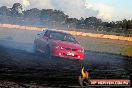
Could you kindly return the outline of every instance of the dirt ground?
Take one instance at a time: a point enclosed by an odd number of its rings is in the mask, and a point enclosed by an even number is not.
[[[83,66],[89,71],[91,80],[92,79],[132,79],[132,75],[131,73],[132,69],[131,67],[132,63],[132,59],[129,58],[116,55],[112,55],[101,53],[92,52],[86,51],[86,59],[83,61],[78,61],[66,59],[58,58],[46,58],[43,54],[37,53],[30,53],[26,51],[14,49],[12,49],[0,47],[0,80],[5,80],[5,82],[9,82],[9,81],[13,82],[13,85],[20,86],[20,84],[24,86],[25,85],[34,86],[38,86],[41,88],[41,86],[46,87],[44,86],[55,87],[64,87],[75,86],[79,86],[78,80],[78,76],[81,75],[81,69]],[[0,84],[2,85],[1,81]]]
[[[125,57],[125,56],[106,53],[92,52],[94,51],[86,50],[85,53],[85,60],[81,61],[59,58],[46,58],[44,54],[33,52],[32,48],[33,46],[33,41],[35,37],[35,35],[39,32],[33,31],[28,32],[25,30],[21,31],[17,31],[14,29],[16,31],[12,31],[4,30],[4,32],[0,32],[0,87],[7,88],[57,88],[68,88],[66,87],[72,88],[79,87],[78,78],[81,74],[81,68],[84,67],[89,71],[89,75],[90,79],[132,79],[132,58],[130,57]],[[32,34],[34,35],[29,35]]]

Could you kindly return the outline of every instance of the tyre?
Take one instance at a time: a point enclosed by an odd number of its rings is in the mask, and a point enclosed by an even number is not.
[[[38,49],[36,44],[34,43],[33,47],[33,51],[35,54],[39,54],[40,52],[36,49]]]
[[[51,58],[50,48],[47,44],[45,52],[45,56],[48,58]]]
[[[33,45],[33,52],[36,52],[37,51],[37,47],[35,43]]]

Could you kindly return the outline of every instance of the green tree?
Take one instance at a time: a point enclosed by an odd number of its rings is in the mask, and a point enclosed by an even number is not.
[[[22,13],[23,8],[21,4],[19,3],[14,3],[11,9],[12,16],[20,16],[24,13]]]
[[[3,7],[0,7],[0,15],[6,16],[10,16],[11,14],[11,13],[10,9],[5,6],[1,6]]]

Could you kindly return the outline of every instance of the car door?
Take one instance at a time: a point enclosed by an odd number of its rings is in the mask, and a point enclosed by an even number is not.
[[[43,32],[40,33],[36,35],[38,36],[35,37],[34,44],[35,44],[37,49],[40,49],[41,43],[40,45],[42,34],[43,36]]]
[[[45,52],[47,44],[48,44],[49,37],[48,34],[48,30],[47,30],[43,32],[43,34],[40,39],[40,49],[44,52]]]

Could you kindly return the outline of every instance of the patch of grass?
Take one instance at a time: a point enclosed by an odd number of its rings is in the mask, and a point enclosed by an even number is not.
[[[122,51],[121,54],[127,56],[132,56],[132,45],[125,45],[122,47]]]
[[[96,41],[89,40],[83,39],[84,40],[80,40],[81,46],[82,44],[85,48],[86,49],[92,51],[102,52],[115,54],[119,54],[125,56],[132,56],[132,45],[130,44],[121,44],[109,42],[102,41],[104,42],[100,41],[100,39]]]

